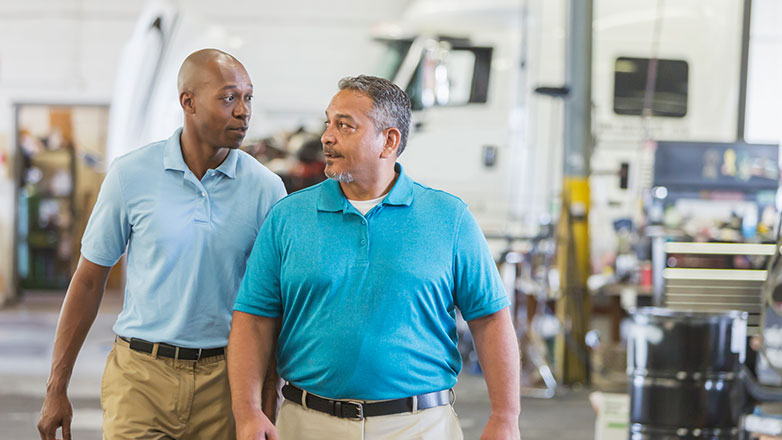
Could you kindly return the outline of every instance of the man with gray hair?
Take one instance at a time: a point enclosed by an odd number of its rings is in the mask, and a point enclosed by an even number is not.
[[[273,207],[256,240],[234,308],[234,318],[228,346],[228,368],[238,439],[455,439],[464,437],[453,409],[453,388],[461,367],[455,320],[458,307],[472,330],[491,399],[491,414],[482,439],[519,439],[519,353],[508,309],[509,301],[483,235],[467,207],[459,198],[414,182],[396,161],[405,147],[410,123],[410,100],[402,90],[387,80],[364,75],[339,81],[339,91],[329,103],[322,140],[329,180],[286,197]],[[276,428],[261,411],[260,389],[273,349],[277,355],[277,371],[287,382]],[[276,343],[271,335],[280,333]]]

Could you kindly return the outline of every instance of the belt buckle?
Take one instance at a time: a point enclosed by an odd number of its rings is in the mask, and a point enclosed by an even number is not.
[[[349,417],[349,419],[359,421],[364,419],[363,404],[361,401],[353,401],[351,400],[346,402],[355,405],[357,414],[355,417]]]

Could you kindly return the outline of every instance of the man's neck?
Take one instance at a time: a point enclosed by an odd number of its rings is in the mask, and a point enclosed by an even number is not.
[[[184,162],[193,173],[199,180],[206,174],[207,170],[217,168],[226,158],[230,152],[230,148],[215,148],[204,143],[192,132],[185,129],[182,132],[180,139],[181,150]]]
[[[339,182],[341,188],[346,198],[350,200],[356,200],[358,201],[375,199],[389,192],[393,187],[398,177],[393,167],[381,169],[378,173],[369,176],[364,180],[358,178],[351,183]]]

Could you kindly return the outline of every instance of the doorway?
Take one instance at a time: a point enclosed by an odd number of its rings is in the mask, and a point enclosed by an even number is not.
[[[16,221],[14,251],[16,297],[28,292],[55,291],[65,292],[79,259],[81,239],[106,171],[105,152],[109,105],[76,105],[16,104],[15,108],[16,160],[15,169]],[[120,288],[122,283],[121,263],[113,272],[109,287]]]

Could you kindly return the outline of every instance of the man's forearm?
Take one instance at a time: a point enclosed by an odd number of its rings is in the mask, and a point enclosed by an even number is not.
[[[270,364],[276,331],[276,320],[234,311],[232,325],[227,350],[227,363],[233,410],[235,417],[239,418],[248,413],[254,413],[262,410],[261,400],[263,379]]]
[[[87,335],[97,315],[110,268],[96,265],[82,258],[72,279],[65,297],[57,326],[52,357],[52,365],[46,391],[64,392],[67,388],[76,359]]]
[[[472,333],[481,366],[486,381],[490,399],[492,416],[517,420],[520,412],[520,360],[517,341],[510,318],[509,312],[507,308],[494,314],[473,320],[468,323]]]
[[[277,330],[274,334],[273,343],[269,355],[269,360],[262,388],[262,410],[271,421],[275,423],[282,399],[281,390],[283,383],[277,372],[276,357],[275,352],[276,342],[279,337],[280,322],[279,318],[275,324]]]

